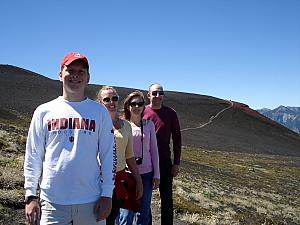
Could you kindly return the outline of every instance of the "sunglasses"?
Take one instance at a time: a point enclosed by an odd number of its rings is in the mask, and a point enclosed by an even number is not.
[[[116,102],[119,100],[119,96],[113,96],[110,98],[111,97],[106,97],[102,99],[102,101],[107,103],[111,101]]]
[[[152,91],[151,95],[153,96],[157,96],[158,93],[160,95],[158,96],[164,95],[164,91]]]
[[[130,106],[133,106],[131,107],[136,106],[140,107],[144,105],[144,102],[130,102]]]

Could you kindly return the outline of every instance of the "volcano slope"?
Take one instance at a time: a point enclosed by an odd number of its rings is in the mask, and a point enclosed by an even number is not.
[[[177,224],[300,224],[299,201],[300,197],[299,172],[300,140],[299,135],[261,115],[244,104],[203,95],[166,91],[165,102],[177,111],[181,123],[183,144],[181,172],[174,182],[174,201]],[[22,170],[27,131],[33,111],[40,104],[55,98],[61,94],[61,83],[36,73],[13,66],[5,65],[0,65],[0,210],[0,224],[24,224],[23,199],[23,181]],[[90,84],[85,91],[89,97],[94,98],[101,85]],[[122,99],[134,89],[122,87],[116,87]],[[159,209],[158,192],[154,192],[153,210]],[[155,210],[155,219],[154,224],[158,224],[160,214]]]

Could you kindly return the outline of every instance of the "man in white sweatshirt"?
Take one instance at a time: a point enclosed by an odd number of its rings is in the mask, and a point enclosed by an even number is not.
[[[88,59],[80,53],[70,53],[65,56],[61,63],[59,77],[63,87],[63,95],[51,101],[41,105],[35,110],[28,133],[24,165],[25,187],[25,211],[26,221],[32,224],[65,224],[88,225],[105,224],[105,218],[110,214],[112,193],[114,186],[114,180],[116,164],[115,146],[111,118],[103,105],[85,97],[84,90],[90,79]]]

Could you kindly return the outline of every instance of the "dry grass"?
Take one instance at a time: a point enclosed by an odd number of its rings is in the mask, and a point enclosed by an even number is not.
[[[214,151],[208,151],[201,149],[184,148],[182,154],[181,174],[174,181],[174,188],[175,224],[203,224],[207,225],[228,224],[300,224],[300,158],[269,155],[230,153]],[[23,165],[26,136],[23,128],[18,129],[17,125],[10,125],[0,131],[0,224],[24,224],[23,206]],[[159,224],[159,193],[155,190],[153,204],[153,225]]]
[[[2,129],[0,132],[0,197],[0,224],[25,224],[23,211],[24,207],[23,198],[24,200],[24,195],[23,184],[24,186],[23,170],[24,152],[26,140],[26,136],[23,135],[24,131],[24,128],[19,128],[15,125],[8,125],[0,124]]]
[[[265,155],[242,154],[236,153],[228,153],[213,151],[205,151],[197,149],[185,148],[183,152],[183,159],[180,176],[174,180],[174,189],[175,207],[181,219],[191,224],[300,224],[300,158]]]

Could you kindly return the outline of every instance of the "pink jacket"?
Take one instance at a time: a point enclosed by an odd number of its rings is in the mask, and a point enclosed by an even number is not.
[[[144,120],[143,123],[143,163],[140,165],[138,165],[139,172],[140,174],[144,174],[153,171],[154,173],[154,178],[160,179],[159,164],[159,159],[157,143],[154,123],[152,121],[148,120]],[[141,133],[141,129],[140,127],[132,126],[133,140],[133,148],[135,156],[136,157],[142,157],[142,150]]]

